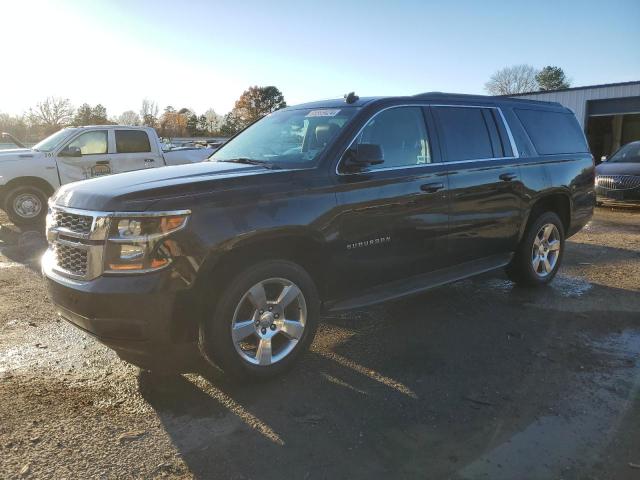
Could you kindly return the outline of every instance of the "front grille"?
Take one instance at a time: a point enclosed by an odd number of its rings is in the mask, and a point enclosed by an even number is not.
[[[65,212],[58,210],[54,210],[52,213],[52,227],[64,228],[72,232],[80,234],[90,234],[93,221],[93,217]]]
[[[56,265],[63,270],[71,274],[84,277],[87,273],[88,253],[86,249],[71,246],[59,243],[54,243],[53,248]]]
[[[599,187],[610,190],[622,190],[640,187],[640,176],[624,175],[600,175],[596,177],[596,185]]]

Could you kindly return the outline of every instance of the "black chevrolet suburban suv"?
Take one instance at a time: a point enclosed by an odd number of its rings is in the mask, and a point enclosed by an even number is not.
[[[578,232],[591,218],[594,205],[594,163],[583,134],[572,112],[556,103],[451,94],[429,93],[408,97],[362,98],[322,101],[282,109],[248,126],[203,163],[132,172],[65,185],[51,198],[46,228],[50,247],[41,262],[51,296],[61,316],[115,350],[122,359],[149,370],[192,368],[193,359],[206,359],[229,374],[267,377],[285,370],[311,344],[322,312],[353,309],[404,296],[505,266],[509,278],[521,285],[538,286],[552,281],[561,263],[566,238]]]

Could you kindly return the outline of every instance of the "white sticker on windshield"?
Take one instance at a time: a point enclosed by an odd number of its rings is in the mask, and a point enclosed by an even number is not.
[[[321,110],[314,110],[309,112],[306,116],[307,117],[333,117],[337,115],[340,111],[340,109],[323,109]]]

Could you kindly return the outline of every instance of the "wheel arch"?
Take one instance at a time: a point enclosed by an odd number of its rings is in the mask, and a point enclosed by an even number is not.
[[[538,197],[534,200],[526,213],[526,219],[523,223],[520,232],[520,239],[522,239],[528,225],[544,212],[549,211],[556,213],[561,219],[566,236],[570,229],[571,223],[572,201],[569,193],[561,190],[551,191]]]
[[[275,259],[286,260],[296,263],[306,270],[314,281],[321,300],[326,299],[328,266],[326,262],[326,252],[328,247],[320,235],[305,228],[289,228],[248,235],[240,235],[222,244],[209,254],[200,267],[194,286],[186,296],[181,299],[185,309],[195,309],[195,317],[186,322],[176,322],[172,327],[172,337],[185,339],[194,338],[199,320],[212,300],[216,301],[220,292],[230,280],[233,274],[255,263]]]
[[[49,197],[55,192],[55,187],[51,185],[48,181],[40,177],[32,176],[22,176],[14,178],[8,182],[2,187],[3,191],[3,196],[7,194],[11,191],[18,187],[25,186],[30,186],[35,187],[41,190]]]

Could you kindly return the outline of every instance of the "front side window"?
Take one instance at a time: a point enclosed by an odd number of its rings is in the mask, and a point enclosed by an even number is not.
[[[249,127],[219,149],[209,159],[213,161],[252,161],[268,164],[276,168],[303,168],[313,165],[320,155],[330,144],[358,110],[355,106],[354,107],[331,108],[283,110],[272,113]]]
[[[396,107],[381,112],[368,121],[356,140],[356,144],[378,144],[382,150],[384,162],[378,165],[370,166],[370,170],[426,164],[432,162],[424,116],[421,107]]]
[[[486,159],[501,156],[499,153],[494,155],[489,127],[496,127],[487,123],[488,116],[483,112],[484,108],[452,107],[434,107],[433,111],[439,125],[446,154],[447,161],[457,161]]]
[[[69,143],[66,148],[75,147],[79,148],[83,156],[84,155],[106,154],[108,150],[107,135],[107,130],[98,130],[96,131],[90,131],[82,134]]]
[[[116,152],[119,153],[133,153],[150,152],[151,150],[148,134],[144,131],[136,130],[115,130]]]

